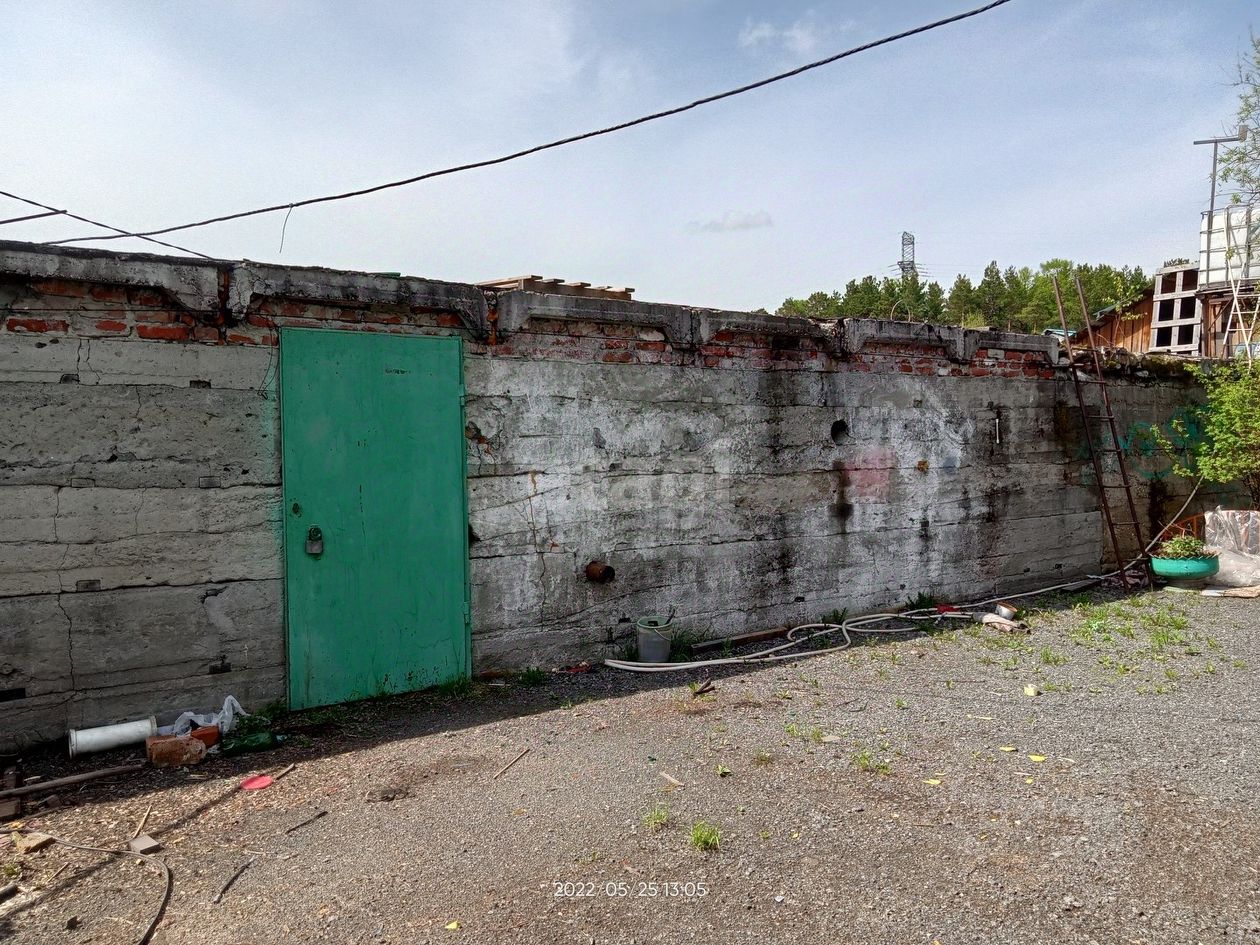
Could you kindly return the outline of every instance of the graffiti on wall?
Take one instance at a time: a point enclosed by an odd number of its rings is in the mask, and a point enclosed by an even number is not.
[[[1174,474],[1173,467],[1177,465],[1192,467],[1194,451],[1203,440],[1204,434],[1202,425],[1195,407],[1180,407],[1173,411],[1166,423],[1159,425],[1145,421],[1135,421],[1119,432],[1118,442],[1114,444],[1125,457],[1129,472],[1148,481],[1162,480]],[[1118,454],[1112,451],[1111,437],[1105,429],[1098,443],[1103,449],[1099,457],[1104,473],[1118,473]],[[1078,446],[1077,458],[1085,462],[1089,459],[1089,444],[1083,441]]]

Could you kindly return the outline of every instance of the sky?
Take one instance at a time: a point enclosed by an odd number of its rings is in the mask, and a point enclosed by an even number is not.
[[[735,309],[776,308],[784,297],[837,288],[866,274],[892,275],[904,231],[915,233],[920,268],[947,286],[959,271],[977,278],[989,260],[1020,267],[1054,257],[1155,269],[1167,258],[1195,254],[1199,214],[1207,207],[1211,153],[1191,141],[1227,132],[1238,100],[1230,78],[1258,12],[1249,0],[1016,0],[992,12],[841,61],[784,82],[654,123],[513,162],[345,201],[245,220],[170,235],[169,240],[216,257],[378,271],[473,283],[528,273],[635,288],[635,298]],[[976,5],[980,0],[753,2],[749,0],[470,0],[443,2],[26,3],[0,0],[0,188],[133,231],[370,185],[504,153],[690,101]],[[89,235],[94,228],[59,219],[5,225],[0,238],[40,241]],[[133,239],[85,245],[153,252]],[[0,197],[0,220],[27,210]]]

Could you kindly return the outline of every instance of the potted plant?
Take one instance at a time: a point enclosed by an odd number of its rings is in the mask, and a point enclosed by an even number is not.
[[[1174,581],[1203,581],[1215,575],[1219,569],[1219,557],[1216,551],[1206,547],[1202,540],[1190,534],[1183,534],[1167,540],[1160,545],[1151,559],[1152,569],[1156,575]]]

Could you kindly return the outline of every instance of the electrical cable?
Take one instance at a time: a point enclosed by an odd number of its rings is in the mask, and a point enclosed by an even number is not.
[[[214,257],[171,243],[151,238],[151,234],[142,234],[130,232],[80,215],[2,190],[0,190],[0,195],[48,211],[48,214],[39,214],[26,218],[17,218],[5,222],[16,222],[21,219],[29,219],[46,215],[59,215],[111,231],[115,234],[107,237],[89,237],[85,239],[103,238],[107,239],[136,238],[184,253],[206,259],[213,259]],[[44,245],[57,245],[47,241]]]
[[[684,104],[599,129],[573,135],[496,157],[427,172],[403,179],[336,194],[283,203],[209,218],[195,222],[166,227],[125,235],[145,238],[275,212],[290,211],[294,208],[358,197],[439,177],[505,163],[547,150],[610,134],[678,114],[770,85],[869,50],[986,13],[1011,1],[993,0],[979,7],[857,46],[830,56],[748,84],[694,100]],[[48,245],[117,239],[121,236],[94,235],[51,241]]]
[[[164,861],[153,856],[128,849],[117,849],[97,847],[75,843],[44,831],[18,827],[5,828],[13,833],[26,834],[40,834],[47,836],[57,844],[76,850],[114,855],[133,856],[159,867],[163,872],[165,879],[165,886],[162,898],[157,909],[145,930],[135,945],[148,945],[162,917],[169,902],[173,887],[173,876],[169,867]]]

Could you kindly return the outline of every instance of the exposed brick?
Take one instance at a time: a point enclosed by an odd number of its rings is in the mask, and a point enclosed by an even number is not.
[[[90,297],[98,301],[125,304],[128,300],[128,296],[126,288],[117,286],[99,285],[95,285],[90,288]]]
[[[137,322],[148,323],[168,324],[177,321],[177,316],[173,311],[167,310],[143,310],[135,313],[134,317]]]
[[[50,332],[67,333],[69,326],[68,321],[63,319],[23,318],[14,317],[7,320],[6,325],[8,331],[15,332],[46,333]]]
[[[602,360],[607,363],[629,363],[632,359],[632,354],[628,351],[609,351],[603,355]]]
[[[442,327],[459,328],[463,327],[463,323],[459,316],[451,313],[439,313],[436,317],[435,322],[438,326]]]
[[[96,322],[96,327],[99,331],[117,333],[125,332],[128,327],[126,322],[112,319],[104,319]]]
[[[622,339],[614,339],[610,338],[603,342],[603,348],[606,350],[615,350],[628,348],[629,342]]]
[[[165,296],[158,290],[143,288],[132,288],[127,290],[127,300],[130,304],[148,307],[156,307],[163,306],[166,302]]]
[[[666,343],[663,341],[640,341],[635,344],[635,350],[643,352],[662,352],[666,350]]]
[[[226,336],[226,342],[230,344],[276,346],[278,340],[276,334],[272,332],[264,332],[256,334],[247,334],[229,331]]]
[[[189,327],[185,325],[156,325],[142,324],[137,326],[137,334],[142,338],[153,340],[178,341],[184,341],[189,339],[191,333]]]
[[[219,329],[211,326],[197,326],[193,331],[194,339],[198,341],[211,342],[221,342],[221,335]]]
[[[32,288],[43,294],[64,297],[70,297],[83,298],[88,294],[89,285],[82,283],[59,279],[39,279],[31,281]]]

